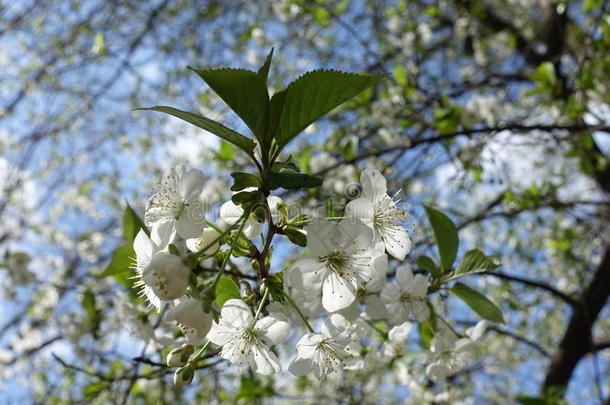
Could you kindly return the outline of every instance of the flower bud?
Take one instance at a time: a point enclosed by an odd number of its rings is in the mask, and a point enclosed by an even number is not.
[[[172,300],[181,297],[185,292],[189,282],[190,269],[184,265],[180,257],[178,256],[165,253],[159,253],[152,257],[150,264],[142,271],[142,279],[153,291],[161,300]]]
[[[210,254],[214,253],[219,247],[219,241],[216,242],[206,250],[202,251],[204,248],[210,244],[220,236],[220,233],[213,228],[209,227],[204,229],[202,235],[196,238],[187,239],[186,242],[187,247],[190,251],[195,253]]]
[[[175,385],[179,387],[187,385],[191,382],[194,376],[194,370],[189,367],[181,367],[175,371],[174,378],[173,380]]]
[[[178,348],[173,349],[167,356],[166,363],[168,367],[181,367],[185,365],[190,357],[194,350],[193,346],[189,344],[186,344]]]
[[[205,312],[203,308],[203,302],[195,299],[186,299],[167,312],[166,316],[166,320],[175,321],[178,326],[187,338],[190,344],[199,344],[208,333],[212,325],[212,316],[211,312]]]

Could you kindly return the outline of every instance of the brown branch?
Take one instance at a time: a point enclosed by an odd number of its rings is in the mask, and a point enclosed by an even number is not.
[[[595,273],[592,280],[579,301],[579,305],[575,306],[569,323],[557,350],[550,363],[543,386],[543,391],[553,386],[567,386],[578,363],[586,354],[590,353],[593,347],[592,336],[592,328],[600,312],[604,306],[610,294],[610,246],[605,251],[604,256]]]

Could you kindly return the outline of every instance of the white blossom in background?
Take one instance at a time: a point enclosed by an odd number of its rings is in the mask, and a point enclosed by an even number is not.
[[[430,344],[430,351],[426,353],[429,364],[426,368],[426,375],[435,382],[443,380],[457,372],[472,362],[475,358],[476,351],[478,347],[478,342],[486,328],[486,321],[481,321],[473,328],[466,331],[467,338],[458,338],[452,331],[447,328],[442,328],[438,330]]]
[[[403,260],[410,251],[412,243],[404,226],[409,216],[406,210],[400,209],[397,204],[387,193],[387,185],[386,180],[378,170],[364,169],[361,175],[362,192],[364,196],[348,203],[345,210],[347,216],[357,218],[373,229],[374,233],[373,243],[384,246],[388,253],[399,260]]]
[[[145,216],[145,224],[150,227],[158,227],[163,229],[162,234],[168,233],[173,236],[177,233],[183,240],[200,236],[203,223],[203,216],[202,207],[199,199],[204,185],[204,178],[201,170],[193,169],[187,171],[184,166],[176,166],[168,170],[156,184],[148,201]]]
[[[427,304],[426,299],[429,282],[424,275],[418,274],[414,276],[407,264],[397,267],[395,283],[387,283],[381,293],[381,298],[387,305],[388,315],[388,319],[391,324],[397,325],[406,321],[411,314],[418,322],[424,322],[430,315],[430,310]]]
[[[386,358],[388,361],[396,357],[402,356],[405,352],[405,345],[409,334],[413,328],[413,324],[409,322],[404,323],[393,327],[388,334],[388,340],[383,345],[381,351],[382,356]]]
[[[238,367],[250,366],[255,371],[263,375],[271,375],[280,371],[281,367],[278,357],[266,346],[282,343],[287,337],[290,331],[290,325],[285,319],[274,316],[267,316],[255,322],[249,306],[239,299],[229,299],[222,307],[219,323],[214,322],[211,330],[208,335],[208,339],[213,343],[222,347],[220,356]]]
[[[174,321],[185,335],[190,344],[201,344],[203,340],[210,330],[213,321],[211,312],[205,312],[201,301],[194,299],[186,299],[173,308],[169,310],[165,316],[166,321]]]
[[[243,208],[239,205],[236,205],[233,201],[229,200],[221,206],[220,211],[221,227],[227,228],[239,221],[239,219],[243,216],[244,212]],[[243,233],[246,238],[253,240],[257,238],[261,234],[264,224],[260,222],[252,212],[244,225]],[[280,215],[277,205],[283,200],[276,196],[268,196],[267,200],[271,213],[271,217],[274,223],[279,221]],[[248,188],[243,191],[249,191],[252,189]]]
[[[199,237],[187,239],[186,241],[186,245],[189,250],[194,253],[211,254],[215,252],[220,246],[219,242],[212,243],[220,236],[220,233],[214,229],[210,227],[204,228],[202,233]],[[201,250],[210,244],[213,244],[206,250],[204,251]]]
[[[297,358],[292,361],[289,367],[289,371],[296,376],[303,376],[309,374],[312,370],[315,377],[319,379],[334,371],[339,371],[343,369],[345,360],[353,357],[359,350],[359,345],[351,339],[353,331],[344,317],[338,314],[332,314],[325,320],[320,333],[309,333],[303,336],[298,342],[296,346],[297,350]]]
[[[354,302],[358,290],[376,278],[379,272],[386,272],[387,258],[383,252],[376,250],[372,243],[372,230],[357,219],[346,219],[337,224],[324,219],[319,219],[305,227],[307,234],[307,244],[313,254],[298,260],[292,265],[301,272],[301,277],[290,277],[291,288],[317,290],[322,289],[322,305],[328,312],[335,312],[345,308]]]

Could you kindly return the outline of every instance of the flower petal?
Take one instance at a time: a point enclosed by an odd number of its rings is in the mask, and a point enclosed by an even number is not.
[[[406,230],[398,226],[393,226],[384,229],[382,236],[387,252],[397,259],[402,261],[411,250],[412,243]]]
[[[413,285],[414,279],[413,274],[411,268],[407,265],[402,265],[397,268],[396,273],[396,280],[401,290],[406,291],[411,291],[412,283]]]
[[[249,307],[245,302],[239,299],[230,299],[225,302],[221,310],[221,324],[230,328],[237,330],[249,327],[253,320],[253,317]]]
[[[266,316],[258,321],[255,326],[255,330],[259,336],[269,344],[279,344],[286,340],[290,332],[290,326],[288,322],[284,317]]]
[[[252,360],[250,364],[255,371],[261,374],[266,376],[275,374],[281,370],[281,366],[279,360],[276,355],[272,352],[264,345],[264,344],[261,343],[252,345],[251,350],[251,355],[250,359]]]
[[[387,184],[386,180],[382,174],[378,170],[372,169],[364,169],[361,174],[361,183],[363,188],[363,192],[364,196],[374,202],[378,201],[386,195],[387,191]]]
[[[334,272],[330,272],[324,280],[323,285],[323,289],[322,304],[325,309],[330,312],[335,312],[345,308],[351,304],[355,300],[357,285],[353,280],[346,280],[345,278],[341,277]]]
[[[313,363],[311,358],[304,358],[298,357],[292,361],[289,366],[288,370],[294,375],[298,377],[307,375],[312,369]]]
[[[196,169],[191,169],[178,178],[177,185],[177,190],[178,192],[185,202],[193,202],[198,200],[201,193],[203,189],[204,183],[204,178],[203,174],[200,170]]]
[[[372,228],[373,227],[374,211],[374,205],[369,199],[365,198],[358,198],[348,203],[345,208],[345,215],[349,217],[356,218],[360,219],[363,223]]]
[[[178,219],[176,221],[176,230],[179,236],[185,239],[193,238],[197,237],[201,235],[203,230],[203,218],[197,218],[190,214],[189,210],[185,209]]]

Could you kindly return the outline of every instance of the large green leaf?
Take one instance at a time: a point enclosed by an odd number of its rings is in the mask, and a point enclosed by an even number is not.
[[[188,122],[213,134],[231,143],[247,153],[251,155],[256,145],[252,140],[237,132],[215,121],[193,113],[180,110],[175,108],[164,106],[154,106],[156,107],[144,108],[139,108],[135,110],[150,110],[162,112],[169,114]]]
[[[446,281],[470,274],[492,270],[500,266],[492,260],[478,249],[474,249],[467,252],[463,257],[458,267],[450,276]]]
[[[135,253],[131,242],[118,248],[113,254],[111,261],[102,274],[100,274],[100,277],[104,277],[128,271],[130,267],[133,257],[135,257]]]
[[[311,188],[320,186],[323,182],[322,178],[303,173],[298,173],[290,171],[284,171],[282,172],[269,172],[268,175],[269,180],[275,185],[288,189]]]
[[[280,110],[278,124],[273,135],[281,149],[303,130],[312,123],[336,107],[378,82],[385,75],[353,74],[330,70],[316,70],[305,74],[288,86],[282,96],[276,97],[278,106],[274,106],[272,101],[272,109]],[[271,112],[271,117],[278,115],[278,111]]]
[[[227,104],[244,122],[251,130],[258,140],[262,140],[266,131],[267,125],[269,98],[266,83],[261,74],[247,70],[239,69],[217,69],[201,70],[189,68],[198,74]]]
[[[143,229],[147,235],[150,235],[150,232],[141,219],[127,202],[123,217],[123,233],[125,238],[129,241],[133,242],[140,229]]]
[[[215,291],[216,296],[215,301],[218,307],[221,308],[227,300],[232,299],[241,299],[240,289],[230,276],[223,275],[220,278],[216,286]]]
[[[258,69],[257,73],[266,83],[267,81],[268,75],[274,50],[274,48],[272,48],[265,60],[263,65]]]
[[[445,272],[450,269],[456,257],[459,243],[457,229],[451,219],[441,212],[428,206],[424,206],[425,210],[432,227],[435,237],[441,261],[441,269]]]
[[[494,322],[505,323],[500,309],[495,304],[480,293],[464,284],[457,282],[450,290],[451,292],[462,300],[480,316],[484,319]]]

